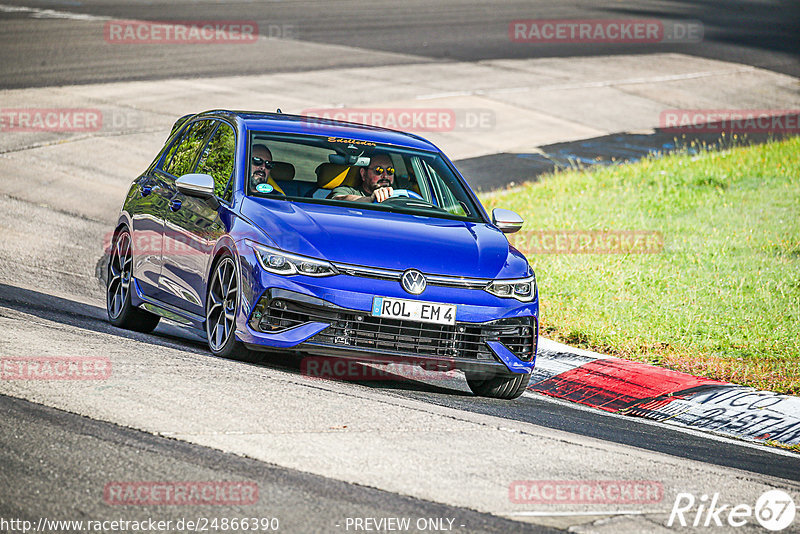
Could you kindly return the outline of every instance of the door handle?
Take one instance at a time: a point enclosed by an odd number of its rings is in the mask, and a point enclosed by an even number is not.
[[[170,208],[174,213],[174,211],[178,211],[181,207],[181,200],[178,198],[174,198],[170,200]]]

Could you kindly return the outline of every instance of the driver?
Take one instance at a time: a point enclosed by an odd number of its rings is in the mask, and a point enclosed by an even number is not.
[[[383,202],[392,195],[395,169],[388,154],[382,153],[377,153],[371,157],[369,166],[365,168],[360,168],[362,183],[360,189],[349,186],[340,186],[333,189],[329,198],[337,200],[343,200],[363,202]]]
[[[251,178],[251,187],[255,188],[258,184],[267,184],[270,176],[271,169],[273,169],[272,154],[265,144],[255,144],[252,148],[252,156],[251,167],[252,171]]]

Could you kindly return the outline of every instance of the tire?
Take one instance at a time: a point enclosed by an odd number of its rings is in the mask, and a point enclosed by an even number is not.
[[[146,333],[152,332],[158,324],[160,319],[159,316],[135,307],[131,303],[131,291],[133,256],[130,233],[126,228],[114,236],[108,267],[106,304],[109,321],[115,326],[126,329]]]
[[[236,263],[232,255],[228,253],[223,253],[214,264],[207,293],[205,311],[205,327],[209,349],[214,355],[226,358],[231,358],[243,361],[254,362],[258,357],[235,338],[236,322],[236,314],[240,298],[239,279]]]
[[[468,385],[474,394],[478,396],[502,399],[514,399],[522,395],[528,385],[531,373],[520,373],[497,375],[489,375],[470,372],[465,372],[466,378]]]

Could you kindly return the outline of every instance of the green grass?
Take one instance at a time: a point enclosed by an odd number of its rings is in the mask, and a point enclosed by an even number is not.
[[[767,445],[784,449],[800,453],[800,444],[793,445],[789,445],[772,440],[768,440],[764,442]]]
[[[519,212],[527,222],[523,230],[512,238],[523,247],[526,231],[562,229],[614,231],[641,230],[662,232],[664,245],[660,252],[648,254],[528,254],[539,284],[542,335],[574,345],[698,375],[790,394],[800,394],[800,136],[784,141],[726,150],[672,155],[586,171],[568,171],[542,177],[539,182],[482,196],[486,208],[503,207]]]

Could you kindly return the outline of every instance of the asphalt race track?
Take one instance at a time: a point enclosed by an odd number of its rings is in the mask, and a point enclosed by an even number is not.
[[[9,88],[126,80],[160,79],[206,75],[247,75],[351,66],[388,65],[426,60],[438,62],[469,61],[504,58],[563,57],[660,52],[675,52],[756,66],[796,76],[800,75],[797,40],[800,30],[800,5],[790,0],[765,3],[742,1],[707,1],[696,3],[682,1],[584,2],[550,0],[539,2],[514,1],[488,4],[476,1],[408,2],[337,2],[334,6],[323,2],[208,2],[191,0],[122,3],[98,0],[38,2],[5,0],[2,5],[55,10],[56,16],[39,12],[31,22],[31,13],[1,7],[0,49],[4,50],[0,74],[0,87]],[[682,43],[634,45],[573,43],[536,45],[509,43],[508,22],[519,19],[600,19],[633,18],[702,22],[705,37],[701,43]],[[266,39],[231,56],[225,46],[211,45],[200,56],[180,47],[116,47],[103,40],[103,21],[110,19],[175,20],[255,20]],[[92,31],[86,31],[85,17],[98,19]],[[287,44],[269,36],[286,37],[296,42]],[[312,45],[333,45],[323,49]]]
[[[421,531],[426,532],[696,532],[693,528],[665,527],[677,494],[720,495],[726,504],[753,504],[766,490],[781,489],[800,496],[800,455],[633,418],[607,414],[528,392],[513,403],[472,397],[462,376],[353,382],[313,380],[302,375],[299,357],[264,356],[259,363],[245,363],[211,357],[199,335],[164,321],[151,336],[113,328],[105,317],[101,242],[137,169],[148,163],[176,115],[162,108],[152,126],[110,134],[93,146],[93,138],[23,137],[0,134],[0,356],[83,356],[107,358],[112,370],[109,380],[74,382],[0,381],[0,532],[22,532],[3,520],[159,520],[170,521],[242,517],[279,518],[281,532]],[[401,67],[513,60],[651,54],[676,54],[757,67],[776,75],[775,95],[798,94],[780,85],[783,75],[800,76],[797,41],[800,30],[800,7],[797,3],[705,2],[568,3],[390,2],[135,2],[87,1],[15,2],[0,3],[0,96],[2,107],[21,107],[22,89],[54,107],[70,106],[80,90],[57,87],[78,84],[97,102],[98,83],[115,82],[102,97],[109,102],[140,90],[124,84],[133,81],[179,83],[198,91],[191,79],[227,76],[246,76],[378,68],[382,78],[363,81],[388,101],[401,98],[389,71],[404,72],[403,84],[413,83]],[[614,17],[703,22],[703,43],[658,44],[650,47],[575,44],[534,47],[509,42],[508,22],[517,19],[592,19]],[[103,39],[104,23],[114,19],[163,20],[255,20],[265,37],[233,53],[225,46],[113,46]],[[145,481],[170,484],[243,481],[259,488],[256,503],[169,505],[112,503],[107,496],[108,485]],[[656,481],[664,495],[647,503],[517,502],[512,497],[515,482],[528,481]],[[410,518],[410,528],[356,528],[355,518]],[[165,108],[176,96],[174,84],[162,94],[149,84],[147,98]],[[764,532],[754,520],[735,532]],[[87,527],[59,529],[51,525],[46,531],[89,531]]]
[[[155,473],[167,480],[249,480],[258,484],[260,498],[257,506],[225,506],[213,511],[219,517],[238,517],[279,518],[281,532],[325,532],[338,523],[345,524],[345,515],[360,517],[387,517],[406,516],[455,519],[458,525],[469,525],[469,532],[503,533],[508,532],[549,532],[546,528],[505,520],[468,510],[441,505],[278,467],[178,441],[170,440],[85,418],[9,397],[0,396],[4,424],[0,430],[4,476],[9,476],[0,508],[0,517],[20,517],[36,523],[41,515],[49,518],[72,517],[78,508],[88,517],[103,517],[105,504],[84,491],[87,485],[104,486],[111,475],[122,479],[146,479]],[[130,521],[156,516],[162,521],[172,521],[175,525],[183,518],[195,519],[209,513],[200,506],[172,509],[165,506],[125,516]],[[26,443],[45,441],[58,445],[19,453]],[[56,478],[64,481],[64,488],[55,492],[51,481]],[[85,474],[78,479],[76,472]],[[35,494],[46,495],[44,500]]]

